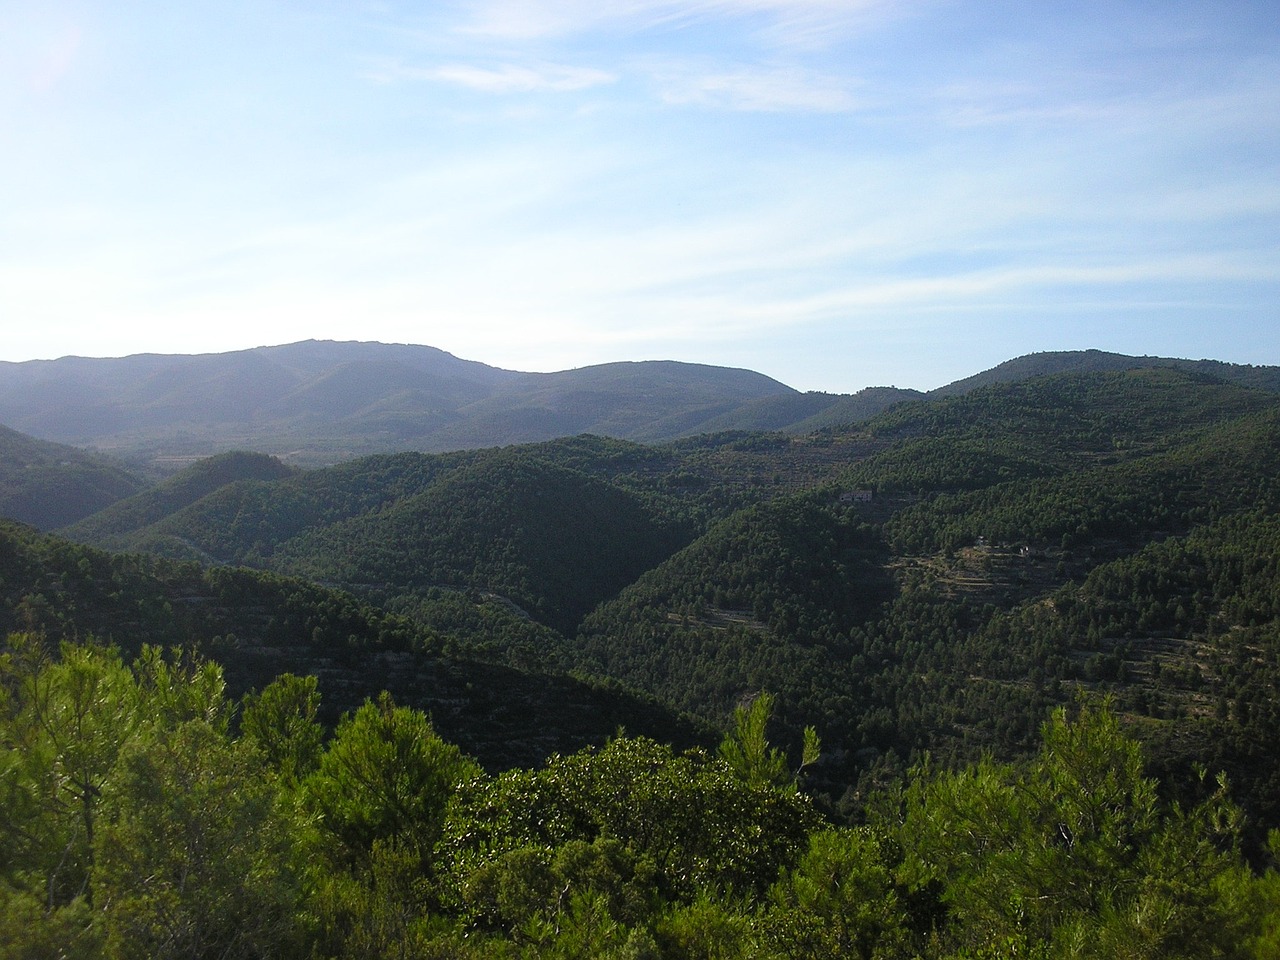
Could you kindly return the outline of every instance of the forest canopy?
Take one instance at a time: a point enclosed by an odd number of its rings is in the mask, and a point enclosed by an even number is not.
[[[718,754],[624,736],[532,768],[490,774],[435,733],[427,716],[384,695],[348,713],[327,738],[318,720],[315,680],[286,674],[236,703],[228,698],[218,663],[148,647],[130,664],[112,647],[67,644],[54,654],[31,635],[10,635],[1,660],[0,949],[5,957],[704,957],[709,958],[1272,957],[1280,947],[1280,874],[1250,870],[1239,851],[1240,812],[1216,782],[1190,807],[1166,800],[1106,703],[1055,710],[1029,760],[942,770],[924,761],[898,787],[873,796],[862,825],[836,825],[817,812],[789,758],[763,738],[771,701],[740,711]]]

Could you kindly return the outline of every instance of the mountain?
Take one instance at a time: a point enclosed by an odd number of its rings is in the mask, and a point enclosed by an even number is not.
[[[1234,364],[1208,359],[1194,360],[1146,356],[1136,357],[1096,350],[1033,353],[1006,361],[988,370],[934,389],[929,395],[934,397],[953,396],[981,387],[999,383],[1012,383],[1036,377],[1068,372],[1081,373],[1113,372],[1160,367],[1176,369],[1246,386],[1280,392],[1280,367]]]
[[[68,446],[39,440],[0,426],[0,515],[47,530],[73,523],[145,488],[145,481],[112,460]]]
[[[624,438],[660,440],[702,431],[704,424],[763,398],[795,394],[789,387],[751,371],[663,361],[609,364],[548,374],[517,373],[467,361],[426,346],[306,341],[295,344],[200,356],[141,355],[114,359],[77,358],[0,364],[0,422],[40,438],[103,450],[144,464],[179,464],[233,448],[265,452],[302,464],[331,463],[362,454],[406,449],[436,451],[504,445],[589,432]]]
[[[450,447],[465,448],[494,445],[488,438],[496,437],[502,442],[526,442],[587,433],[626,439],[658,441],[704,431],[704,424],[759,398],[795,394],[791,388],[751,371],[665,361],[604,364],[551,374],[527,374],[492,397],[464,408],[466,420],[441,432]]]
[[[535,442],[587,433],[650,444],[727,431],[775,431],[802,436],[863,421],[899,403],[925,397],[918,391],[872,386],[851,395],[801,393],[762,374],[745,370],[670,361],[611,363],[552,373],[520,373],[460,359],[433,347],[376,343],[308,341],[301,343],[198,356],[141,355],[110,359],[77,358],[0,364],[0,423],[40,439],[96,449],[153,472],[168,472],[221,451],[240,450],[270,454],[294,466],[326,465],[364,455],[397,451],[441,452]],[[1028,355],[931,392],[931,399],[959,395],[979,387],[1065,372],[1105,372],[1165,366],[1244,386],[1280,391],[1280,368],[1079,351]]]

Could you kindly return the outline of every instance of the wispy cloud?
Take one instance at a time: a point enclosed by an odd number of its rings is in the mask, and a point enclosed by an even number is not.
[[[843,78],[814,73],[800,68],[776,67],[740,67],[733,70],[700,72],[689,67],[658,69],[655,76],[663,101],[674,104],[692,104],[746,111],[774,112],[778,111],[843,112],[855,109],[858,104],[849,82]]]
[[[1122,79],[1088,89],[1068,77],[1049,77],[1038,83],[1019,82],[965,81],[946,84],[935,93],[941,121],[962,128],[1089,124],[1131,130],[1139,126],[1167,132],[1172,128],[1196,125],[1211,128],[1234,126],[1263,129],[1276,127],[1280,97],[1280,83],[1275,80],[1277,63],[1272,62],[1267,70],[1225,78],[1212,86],[1202,84],[1183,88],[1174,83],[1141,85]]]
[[[921,308],[941,311],[992,304],[1013,296],[1023,296],[1029,291],[1068,287],[1090,289],[1101,295],[1103,290],[1135,285],[1160,284],[1169,298],[1176,298],[1178,286],[1228,281],[1280,282],[1280,267],[1252,258],[1244,260],[1216,255],[1188,255],[1121,263],[1072,266],[1048,264],[923,277],[860,281],[834,291],[767,304],[752,305],[751,310],[800,322],[862,308]]]
[[[879,0],[615,0],[606,4],[593,0],[484,0],[474,5],[472,16],[464,28],[467,32],[512,40],[524,40],[568,35],[597,29],[632,30],[727,19],[754,20],[759,32],[781,41],[813,43],[847,35],[849,28],[900,15],[905,4]]]
[[[380,82],[411,81],[432,81],[464,87],[475,91],[498,94],[548,92],[575,92],[613,83],[618,79],[615,73],[593,68],[551,63],[478,65],[466,63],[450,63],[427,67],[411,66],[399,63],[380,64],[369,75]]]

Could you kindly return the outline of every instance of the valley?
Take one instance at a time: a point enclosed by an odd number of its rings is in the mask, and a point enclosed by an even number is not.
[[[859,419],[804,431],[735,429],[651,442],[587,434],[445,452],[390,451],[308,468],[258,452],[222,452],[159,478],[137,474],[102,504],[80,489],[100,489],[104,461],[65,455],[63,479],[49,481],[50,450],[31,438],[9,439],[11,504],[31,501],[15,468],[24,456],[37,466],[43,530],[8,522],[0,531],[0,631],[55,650],[61,641],[111,643],[126,659],[175,646],[220,664],[229,698],[253,697],[281,674],[315,677],[330,732],[385,690],[493,775],[557,768],[558,758],[605,755],[623,734],[676,749],[712,750],[750,703],[769,699],[769,741],[794,759],[816,735],[822,750],[795,774],[817,817],[840,828],[877,822],[885,796],[930,768],[963,777],[977,765],[1043,763],[1045,725],[1056,711],[1103,711],[1138,746],[1166,801],[1191,811],[1211,793],[1199,771],[1225,772],[1229,802],[1245,816],[1234,840],[1254,864],[1266,864],[1267,833],[1280,824],[1280,402],[1269,373],[1137,362],[1126,367],[1083,354],[1044,374],[1045,357],[1012,380],[994,375],[968,389],[907,398]]]

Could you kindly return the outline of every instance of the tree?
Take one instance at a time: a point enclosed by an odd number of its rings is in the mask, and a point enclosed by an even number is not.
[[[309,843],[316,857],[308,878],[311,911],[323,950],[336,956],[423,956],[428,936],[434,849],[444,821],[446,807],[460,783],[481,775],[477,764],[435,733],[425,713],[396,705],[385,691],[376,702],[368,701],[353,714],[345,716],[314,771],[299,784],[300,810],[314,818],[315,835]]]
[[[134,677],[113,648],[64,644],[59,662],[50,662],[41,654],[38,639],[11,637],[8,664],[12,694],[0,736],[2,740],[0,785],[7,814],[3,819],[3,845],[9,867],[35,878],[49,910],[70,903],[76,896],[88,895],[101,800],[121,750],[141,733],[144,718]]]
[[[245,695],[241,713],[241,731],[243,736],[253,741],[262,752],[267,763],[288,784],[294,784],[313,771],[319,762],[323,744],[324,729],[316,720],[320,702],[317,678],[312,675],[301,677],[286,672],[279,676],[260,693]]]
[[[1224,957],[1239,956],[1243,937],[1236,917],[1218,887],[1238,861],[1231,850],[1239,829],[1239,813],[1227,800],[1224,786],[1190,812],[1159,803],[1155,782],[1145,777],[1138,745],[1122,735],[1111,711],[1082,705],[1074,719],[1060,708],[1045,727],[1043,747],[1033,762],[1024,766],[1000,765],[988,760],[954,774],[917,770],[907,796],[907,812],[900,838],[906,854],[902,875],[917,892],[936,891],[946,912],[945,931],[957,945],[976,949],[994,943],[1023,944],[1027,955],[1048,944],[1070,956]]]
[[[895,842],[868,827],[817,831],[801,861],[772,887],[761,927],[774,955],[789,960],[822,960],[833,957],[870,959],[907,944],[909,920],[906,905],[897,888],[895,873],[900,855]]]
[[[200,720],[224,732],[229,728],[233,706],[225,697],[226,685],[221,665],[179,648],[173,648],[168,660],[159,646],[144,645],[133,667],[139,688],[141,702],[149,722],[172,728],[188,720]]]
[[[702,889],[748,894],[764,890],[802,851],[818,819],[809,800],[793,788],[744,784],[725,763],[698,750],[678,755],[669,747],[644,738],[616,737],[601,749],[587,749],[566,757],[553,757],[541,771],[511,771],[467,785],[451,808],[442,848],[451,861],[453,884],[462,889],[477,870],[510,852],[525,848],[555,850],[572,841],[592,843],[601,837],[615,839],[629,851],[634,863],[653,870],[654,890],[665,899],[689,900]]]
[[[814,727],[805,727],[801,762],[794,775],[789,771],[785,752],[770,745],[767,735],[767,725],[773,714],[775,698],[767,692],[762,692],[747,705],[739,705],[734,712],[734,727],[723,739],[719,747],[719,757],[750,787],[770,786],[795,788],[800,771],[819,760],[820,742]]]
[[[113,815],[97,836],[94,887],[105,924],[109,956],[120,958],[240,958],[289,956],[297,944],[294,917],[299,890],[288,824],[278,807],[274,781],[251,742],[232,742],[216,727],[201,720],[187,720],[174,729],[132,745],[121,758],[119,775],[109,791]]]
[[[354,866],[368,860],[376,841],[393,843],[416,855],[425,867],[441,829],[448,800],[460,783],[481,773],[478,765],[453,744],[446,743],[435,732],[424,713],[395,705],[390,695],[384,692],[376,703],[368,700],[355,714],[344,717],[317,768],[302,784],[304,806],[318,817],[320,828],[339,843],[339,861]]]

